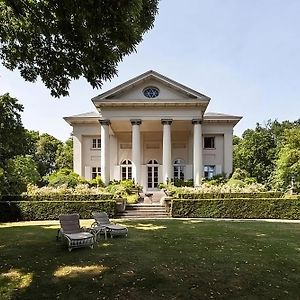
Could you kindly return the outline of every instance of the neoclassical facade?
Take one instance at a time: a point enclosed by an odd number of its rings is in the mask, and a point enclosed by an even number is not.
[[[210,98],[154,71],[148,71],[92,99],[97,111],[63,118],[73,127],[74,159],[74,171],[85,178],[90,179],[100,175],[106,185],[111,180],[132,179],[143,186],[144,191],[155,191],[160,183],[173,179],[193,179],[195,186],[199,186],[203,177],[209,178],[217,174],[224,173],[228,175],[232,172],[232,146],[233,128],[242,117],[224,114],[206,112]]]

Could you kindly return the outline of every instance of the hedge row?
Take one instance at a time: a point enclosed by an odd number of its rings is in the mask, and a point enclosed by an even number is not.
[[[0,196],[0,201],[91,201],[108,200],[112,200],[114,199],[114,195],[110,194],[89,194],[85,195],[63,194],[51,194],[47,195],[5,195],[1,197]]]
[[[188,217],[193,218],[197,217],[206,218],[239,218],[248,219],[252,218],[283,219],[300,219],[300,198],[296,199],[270,198],[266,199],[266,198],[255,199],[249,198],[241,198],[237,199],[195,199],[191,200],[175,199],[172,202],[172,217]]]
[[[220,199],[241,198],[280,198],[286,195],[282,192],[277,192],[273,191],[275,192],[263,192],[243,193],[178,193],[175,198],[182,199]]]
[[[104,201],[36,201],[0,201],[0,222],[19,221],[44,220],[49,220],[58,219],[60,214],[79,213],[81,218],[92,218],[92,211],[104,211],[110,216],[114,216],[116,207],[116,201],[112,200],[106,200]]]

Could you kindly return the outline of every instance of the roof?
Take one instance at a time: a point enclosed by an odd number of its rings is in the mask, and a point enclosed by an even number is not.
[[[238,116],[221,113],[210,112],[206,112],[203,117],[204,122],[224,122],[233,122],[235,126],[242,118],[242,116]]]
[[[80,123],[78,122],[85,123],[94,123],[96,119],[97,122],[101,117],[101,114],[98,112],[92,111],[94,112],[90,112],[79,114],[66,117],[63,118],[67,123],[71,125],[75,122]]]
[[[115,94],[120,92],[123,90],[127,90],[132,87],[148,79],[155,79],[163,83],[168,86],[170,86],[195,98],[208,102],[211,101],[209,97],[194,90],[171,79],[153,70],[150,70],[146,72],[123,83],[97,96],[91,99],[96,106],[96,103],[108,98]]]

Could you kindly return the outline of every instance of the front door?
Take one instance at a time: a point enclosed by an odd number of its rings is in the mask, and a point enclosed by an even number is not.
[[[148,189],[154,189],[158,188],[158,164],[156,160],[150,160],[147,165],[147,171],[148,179],[147,183]]]

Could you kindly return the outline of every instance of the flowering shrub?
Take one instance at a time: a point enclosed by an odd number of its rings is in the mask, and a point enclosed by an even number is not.
[[[170,184],[166,185],[167,190],[174,193],[174,194],[183,193],[187,193],[185,194],[192,193],[216,193],[214,194],[221,193],[239,193],[237,192],[244,193],[263,192],[267,191],[266,187],[264,185],[257,183],[252,183],[247,185],[243,182],[239,180],[230,180],[226,183],[217,185],[213,185],[208,182],[204,182],[200,187],[175,187],[174,185]]]
[[[67,187],[67,185],[61,185],[57,187],[51,187],[47,186],[43,187],[40,188],[35,185],[28,184],[27,189],[27,195],[31,196],[44,195],[61,195],[66,194],[87,195],[92,195],[108,193],[104,188],[89,187],[89,185],[87,184],[80,184],[76,186],[73,188]]]

